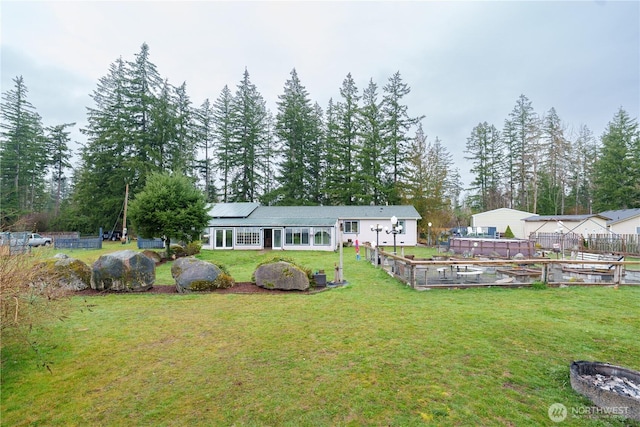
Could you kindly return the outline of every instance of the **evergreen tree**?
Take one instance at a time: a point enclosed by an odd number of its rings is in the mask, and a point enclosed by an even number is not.
[[[523,94],[518,99],[514,108],[505,123],[505,128],[503,134],[503,139],[506,149],[507,166],[511,203],[511,207],[528,211],[535,210],[537,193],[539,149],[539,120],[531,105],[531,101]]]
[[[236,202],[253,202],[259,200],[263,180],[259,166],[264,155],[265,138],[267,133],[267,112],[264,100],[250,79],[248,71],[245,69],[241,83],[238,85],[236,93],[231,102],[232,113],[231,118],[232,141],[233,148],[229,153],[229,166],[232,171],[231,184],[232,192],[230,200]]]
[[[276,175],[276,167],[279,162],[280,152],[274,134],[274,116],[268,111],[266,122],[266,130],[264,150],[264,154],[258,167],[263,178],[263,191],[260,200],[262,204],[270,205],[273,201],[277,184]]]
[[[206,226],[209,219],[207,206],[204,196],[195,186],[189,178],[180,174],[154,173],[149,175],[143,190],[135,194],[129,206],[129,214],[133,225],[139,235],[147,238],[164,236],[166,240],[167,255],[170,255],[171,240],[176,239],[188,242],[195,240]]]
[[[65,170],[72,167],[70,160],[72,152],[68,145],[70,141],[70,133],[67,128],[75,126],[75,123],[67,123],[47,128],[48,133],[47,137],[48,147],[48,151],[50,154],[50,160],[53,188],[54,214],[58,215],[60,209],[60,205],[64,194],[63,193],[67,179],[65,175]]]
[[[542,120],[542,141],[541,145],[543,156],[541,179],[545,181],[540,183],[540,195],[538,198],[538,207],[537,212],[541,214],[564,214],[565,210],[565,203],[567,180],[569,165],[570,143],[565,137],[562,123],[556,112],[555,108],[551,108]]]
[[[197,172],[196,156],[198,145],[198,136],[196,120],[196,114],[192,105],[186,89],[186,82],[184,82],[178,87],[174,88],[176,135],[175,140],[170,143],[167,150],[169,154],[170,164],[169,169],[161,169],[175,172],[179,172],[195,180],[197,179]]]
[[[472,161],[472,166],[469,171],[475,175],[470,190],[474,190],[478,193],[471,197],[473,209],[477,211],[483,211],[495,209],[501,207],[503,203],[501,192],[501,177],[503,173],[503,148],[500,134],[494,125],[483,122],[474,127],[470,136],[467,140],[465,152],[470,155],[464,158]]]
[[[594,168],[594,164],[597,158],[598,147],[597,142],[591,131],[586,125],[582,125],[579,130],[576,139],[572,145],[569,166],[569,171],[570,175],[569,182],[571,198],[573,201],[575,214],[592,212]]]
[[[210,103],[208,97],[194,113],[196,140],[199,141],[198,148],[203,150],[204,158],[197,162],[197,169],[203,182],[203,190],[207,202],[213,202],[217,200],[217,196],[215,184],[213,163],[214,155],[215,128],[213,107]]]
[[[359,135],[361,142],[361,147],[357,157],[357,181],[361,192],[357,196],[360,201],[366,205],[370,204],[379,205],[388,201],[388,195],[385,191],[387,187],[385,181],[385,160],[388,156],[388,147],[384,144],[382,126],[382,103],[378,99],[377,85],[371,80],[363,92],[360,116]]]
[[[406,170],[406,181],[401,185],[403,202],[412,204],[418,211],[422,217],[418,224],[420,233],[426,233],[430,221],[434,227],[439,228],[445,227],[452,223],[454,217],[453,210],[459,197],[460,187],[460,181],[459,172],[451,166],[453,162],[452,156],[437,138],[434,143],[427,142],[427,138],[423,131],[421,123],[419,124],[415,137],[411,143],[409,150],[409,157]]]
[[[170,89],[163,85],[163,81],[157,70],[156,66],[150,61],[150,53],[148,44],[143,43],[139,52],[135,56],[134,60],[127,62],[125,73],[125,84],[127,107],[127,113],[132,125],[128,132],[128,143],[125,147],[125,154],[133,170],[141,172],[141,176],[134,178],[132,184],[134,193],[141,188],[146,173],[163,170],[164,166],[150,161],[154,156],[158,156],[157,151],[164,151],[165,147],[159,147],[152,128],[152,122],[153,110],[157,104],[158,96],[163,89],[169,94]],[[170,103],[168,96],[162,101]]]
[[[307,163],[304,168],[305,176],[304,180],[308,183],[309,189],[309,203],[316,205],[321,205],[325,203],[325,175],[327,170],[325,154],[326,150],[325,139],[323,129],[323,111],[319,104],[314,103],[310,126],[310,142],[307,148]]]
[[[194,167],[195,153],[194,126],[190,104],[184,84],[177,89],[161,78],[154,64],[150,62],[148,46],[144,43],[133,61],[125,61],[120,58],[110,66],[108,74],[99,80],[98,85],[91,96],[96,106],[88,108],[88,126],[82,130],[87,136],[87,144],[81,149],[81,163],[74,194],[75,215],[87,217],[83,223],[91,224],[92,230],[79,230],[85,232],[93,232],[100,226],[110,229],[118,225],[125,185],[129,184],[131,193],[135,194],[141,189],[148,173],[162,171],[175,171],[191,174]]]
[[[285,82],[284,93],[279,96],[278,109],[276,116],[276,135],[282,145],[283,160],[280,165],[280,169],[278,194],[275,200],[277,204],[286,205],[307,205],[313,203],[309,198],[310,191],[309,184],[305,179],[305,169],[308,158],[307,147],[313,144],[314,131],[313,130],[315,121],[310,99],[306,90],[299,80],[296,70],[292,69],[289,79]]]
[[[43,207],[46,201],[45,192],[45,172],[50,163],[40,116],[27,98],[28,91],[23,78],[20,76],[13,79],[14,87],[2,94],[2,115],[0,147],[0,211],[2,226],[7,222],[14,222],[20,215],[38,211]]]
[[[115,226],[124,197],[125,184],[138,175],[128,160],[125,150],[129,141],[129,131],[133,126],[132,119],[128,111],[126,89],[125,62],[120,58],[110,65],[108,74],[99,79],[97,87],[91,95],[95,106],[87,108],[87,126],[81,130],[87,137],[87,142],[80,150],[80,165],[77,172],[72,204],[65,215],[83,219],[78,222],[84,226],[77,231],[86,232],[95,232],[99,226],[110,230]]]
[[[409,140],[408,133],[412,127],[417,124],[422,117],[413,118],[408,116],[408,107],[403,104],[403,98],[410,93],[410,89],[408,85],[403,82],[399,72],[390,77],[387,84],[383,88],[383,99],[382,110],[384,119],[383,124],[383,128],[385,143],[388,147],[389,159],[389,172],[391,176],[391,186],[388,195],[388,203],[395,204],[399,202],[398,187],[400,182],[404,176],[404,167],[407,161]]]
[[[358,130],[359,122],[359,101],[358,90],[350,72],[344,80],[340,89],[341,101],[336,104],[335,113],[335,136],[334,145],[330,147],[333,156],[332,167],[328,172],[327,183],[332,204],[347,205],[358,204],[357,195],[362,193],[356,182],[357,163],[356,158],[359,152]]]
[[[638,183],[640,179],[640,168],[638,168],[638,140],[640,136],[637,119],[631,118],[625,110],[620,108],[612,120],[608,125],[602,137],[602,143],[599,158],[595,164],[595,192],[594,208],[598,211],[617,209],[623,209],[640,207],[638,193]]]
[[[217,147],[217,153],[218,169],[222,183],[221,193],[222,202],[230,202],[232,167],[232,155],[234,150],[233,127],[233,113],[232,109],[233,95],[226,84],[215,102],[213,108],[214,130],[214,135]]]

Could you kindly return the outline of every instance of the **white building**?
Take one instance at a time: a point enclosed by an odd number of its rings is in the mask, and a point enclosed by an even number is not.
[[[219,203],[214,205],[210,211],[210,220],[207,228],[204,232],[203,249],[221,249],[254,250],[268,249],[281,250],[321,250],[332,251],[338,249],[340,240],[345,244],[352,245],[368,242],[391,248],[394,243],[394,234],[385,232],[384,227],[391,229],[391,218],[396,217],[403,229],[395,236],[396,246],[416,246],[418,237],[417,222],[421,217],[413,206],[261,206],[257,203]],[[379,232],[372,231],[372,227],[383,230]]]
[[[609,231],[615,234],[636,234],[640,235],[640,209],[625,209],[623,210],[616,210],[601,212],[600,215],[609,218],[606,224]],[[601,232],[596,234],[602,234]]]
[[[483,234],[492,234],[488,230],[493,229],[503,237],[508,226],[513,233],[515,238],[523,239],[527,239],[528,235],[525,230],[525,224],[522,220],[536,215],[528,212],[507,208],[500,208],[472,215],[471,226],[475,229],[480,228],[488,231]]]
[[[585,214],[583,215],[551,215],[539,216],[541,215],[532,216],[523,220],[525,227],[525,232],[527,236],[533,233],[561,233],[565,234],[570,233],[579,234],[585,237],[591,234],[598,234],[607,233],[607,222],[608,218],[599,214]]]

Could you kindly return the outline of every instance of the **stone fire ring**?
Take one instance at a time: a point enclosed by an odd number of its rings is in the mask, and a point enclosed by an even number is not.
[[[630,397],[612,390],[608,390],[600,387],[595,384],[592,378],[597,374],[608,377],[614,377],[628,381],[636,385],[640,386],[640,372],[600,362],[575,361],[571,363],[570,372],[570,380],[572,388],[579,393],[587,397],[597,406],[605,410],[613,408],[619,409],[626,408],[621,415],[627,418],[640,421],[640,397]]]

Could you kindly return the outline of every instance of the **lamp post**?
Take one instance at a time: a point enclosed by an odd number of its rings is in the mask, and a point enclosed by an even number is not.
[[[372,224],[371,228],[371,232],[375,231],[376,232],[376,236],[375,257],[375,261],[374,261],[376,265],[379,265],[379,257],[378,253],[379,239],[379,234],[382,230],[383,232],[383,228],[380,224],[376,224],[375,228]]]
[[[398,220],[396,216],[395,215],[391,217],[391,222],[392,228],[388,230],[388,227],[385,227],[385,232],[388,234],[393,234],[394,250],[393,252],[395,256],[396,254],[396,238],[397,234],[401,233],[403,226],[398,224]]]
[[[428,245],[430,248],[431,244],[431,233],[430,231],[432,224],[431,222],[428,222]]]

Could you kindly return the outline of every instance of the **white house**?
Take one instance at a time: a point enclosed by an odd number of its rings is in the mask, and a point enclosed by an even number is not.
[[[526,237],[533,233],[573,233],[585,236],[592,234],[607,233],[607,222],[608,218],[599,214],[585,214],[583,215],[538,215],[532,216],[523,220]]]
[[[474,228],[480,228],[488,230],[482,234],[493,234],[488,231],[494,229],[503,236],[508,226],[513,233],[515,238],[524,239],[528,238],[528,235],[525,231],[525,226],[523,219],[535,216],[535,214],[528,212],[507,208],[501,208],[472,215],[471,226]]]
[[[210,222],[204,232],[203,249],[216,249],[259,250],[263,249],[286,250],[321,250],[332,251],[338,249],[340,241],[347,244],[370,242],[389,247],[394,244],[394,234],[385,232],[384,227],[391,229],[391,218],[396,217],[402,229],[395,237],[397,246],[415,246],[417,242],[417,222],[421,217],[413,206],[261,206],[257,203],[219,203],[214,205],[210,211]],[[371,228],[383,230],[377,233]]]
[[[616,210],[601,212],[600,215],[608,218],[609,219],[606,224],[609,231],[615,234],[640,234],[640,209],[625,209],[623,210]],[[597,234],[603,234],[602,233],[595,233]]]

